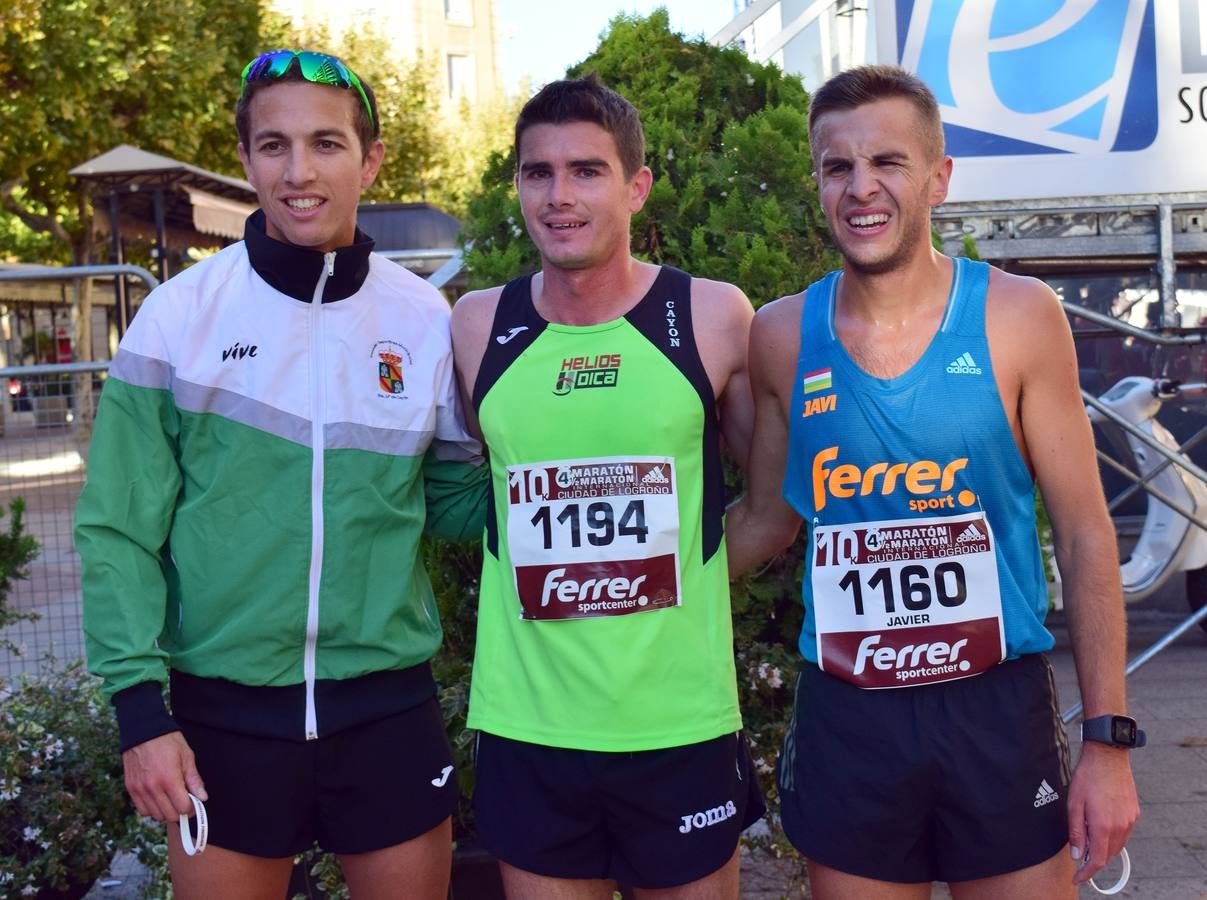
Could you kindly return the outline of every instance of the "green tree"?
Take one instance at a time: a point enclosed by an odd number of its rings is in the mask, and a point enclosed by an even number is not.
[[[9,0],[0,37],[0,186],[0,207],[33,231],[54,237],[57,261],[87,262],[93,243],[93,213],[87,193],[68,173],[71,168],[124,142],[226,173],[238,173],[230,116],[239,86],[233,75],[252,52],[260,20],[259,0],[18,0]]]
[[[230,115],[239,88],[235,73],[250,54],[260,20],[259,0],[7,0],[0,40],[0,210],[0,255],[38,262],[81,265],[92,261],[97,236],[90,190],[69,174],[70,169],[120,144],[128,143],[225,173],[239,170]],[[91,359],[91,280],[85,280],[73,298],[74,343],[81,359]],[[87,428],[87,415],[77,425]]]
[[[12,624],[22,621],[33,621],[39,618],[38,613],[17,611],[11,604],[7,597],[15,580],[28,578],[28,567],[39,551],[39,546],[35,538],[25,531],[23,520],[25,507],[23,498],[17,497],[9,503],[10,520],[7,530],[0,529],[0,631]],[[14,642],[0,635],[0,649],[19,655],[22,651]]]
[[[784,75],[774,66],[757,64],[735,48],[721,48],[671,32],[665,9],[646,18],[622,16],[614,19],[596,51],[567,74],[577,77],[593,71],[640,109],[647,140],[647,163],[654,172],[654,184],[645,208],[633,221],[633,251],[639,258],[673,264],[700,276],[736,282],[757,305],[798,290],[836,264],[817,202],[806,124],[807,96],[798,78]],[[470,200],[464,236],[475,244],[466,257],[474,287],[496,284],[538,265],[537,253],[524,231],[512,182],[515,166],[512,150],[491,157],[479,190]]]

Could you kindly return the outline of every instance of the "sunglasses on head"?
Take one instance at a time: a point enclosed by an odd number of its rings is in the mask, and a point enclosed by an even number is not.
[[[359,78],[338,58],[330,55],[311,51],[278,50],[261,54],[246,65],[241,76],[241,99],[246,90],[248,83],[267,78],[274,79],[283,77],[296,59],[299,70],[304,79],[312,83],[329,85],[356,90],[362,100],[371,125],[375,127],[373,110]]]

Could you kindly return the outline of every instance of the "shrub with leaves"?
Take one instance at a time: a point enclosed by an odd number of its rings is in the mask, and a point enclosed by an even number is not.
[[[130,830],[139,821],[124,788],[115,716],[99,694],[99,685],[76,663],[62,671],[24,677],[10,684],[0,684],[0,897],[68,897],[74,888],[78,895],[107,869],[115,851],[125,847]]]
[[[655,178],[645,209],[633,219],[633,252],[641,259],[678,266],[697,276],[735,282],[757,305],[799,290],[837,264],[818,205],[807,133],[807,95],[797,76],[785,76],[776,66],[756,64],[736,48],[721,48],[671,32],[665,9],[646,18],[621,16],[614,19],[596,51],[567,74],[576,77],[593,72],[639,108],[647,141],[647,161]],[[525,232],[513,184],[514,150],[492,157],[478,194],[471,198],[463,236],[474,243],[466,258],[474,288],[497,284],[540,266],[537,254]]]
[[[10,519],[7,531],[0,530],[0,630],[18,621],[33,621],[40,617],[35,612],[17,612],[9,603],[8,596],[13,580],[28,577],[28,565],[37,555],[39,548],[36,540],[25,532],[23,518],[25,506],[22,498],[14,498],[9,505]],[[21,655],[22,649],[9,639],[0,636],[0,650],[6,650],[16,655]]]

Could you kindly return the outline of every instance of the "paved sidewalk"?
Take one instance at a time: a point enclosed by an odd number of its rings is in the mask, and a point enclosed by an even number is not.
[[[1118,896],[1154,900],[1202,900],[1207,897],[1207,633],[1196,627],[1128,678],[1130,710],[1147,731],[1149,746],[1131,754],[1143,815],[1128,845],[1132,863],[1132,879]],[[1129,657],[1134,657],[1185,618],[1181,610],[1140,609],[1129,611]],[[1077,695],[1074,670],[1065,629],[1053,628],[1059,642],[1054,657],[1060,693],[1067,707]],[[1092,890],[1084,889],[1081,897],[1097,896]],[[1071,738],[1080,732],[1076,725],[1069,729]]]

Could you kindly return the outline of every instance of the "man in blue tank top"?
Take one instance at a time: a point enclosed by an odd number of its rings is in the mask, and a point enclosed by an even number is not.
[[[779,772],[784,830],[807,858],[815,898],[927,898],[932,880],[948,881],[956,898],[1068,897],[1122,848],[1139,814],[1127,749],[1144,741],[1124,712],[1124,620],[1115,537],[1096,471],[1092,433],[1079,398],[1076,360],[1069,327],[1054,293],[1040,282],[939,253],[931,245],[930,209],[945,200],[951,169],[935,99],[919,79],[896,67],[866,66],[836,75],[813,95],[809,124],[821,202],[844,266],[801,293],[763,306],[752,328],[749,358],[757,412],[747,495],[729,514],[727,532],[731,573],[739,573],[793,541],[802,519],[810,522],[802,591],[806,614],[800,641],[803,663]],[[1053,639],[1042,623],[1048,606],[1032,506],[1037,484],[1050,513],[1086,719],[1085,744],[1072,777],[1047,658]]]

